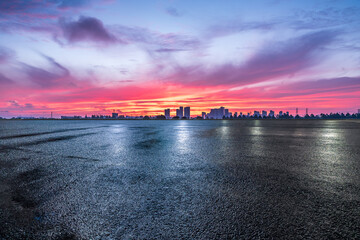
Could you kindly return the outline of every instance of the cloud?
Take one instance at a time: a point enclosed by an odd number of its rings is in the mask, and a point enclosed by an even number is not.
[[[173,7],[169,7],[166,9],[166,13],[167,13],[172,16],[175,17],[179,17],[183,15],[175,8]]]
[[[27,110],[35,109],[35,106],[32,104],[31,103],[19,104],[18,101],[14,100],[10,100],[6,102],[9,104],[7,105],[11,108],[9,109]]]
[[[187,51],[187,49],[181,49],[167,48],[162,48],[154,50],[157,52],[176,52]]]
[[[69,43],[73,43],[87,41],[98,43],[125,43],[117,38],[108,31],[100,20],[92,17],[86,17],[82,16],[76,21],[67,21],[63,19],[60,20],[60,25],[63,32],[64,37]]]
[[[0,86],[7,84],[9,84],[13,83],[13,81],[2,74],[0,72]]]
[[[201,66],[179,67],[175,69],[174,73],[167,77],[165,80],[181,84],[200,86],[228,85],[232,86],[256,83],[291,75],[296,73],[302,70],[317,64],[318,59],[316,54],[325,46],[333,41],[339,32],[329,31],[319,31],[288,40],[289,41],[275,43],[269,42],[267,46],[262,49],[243,65],[225,64],[209,69]]]
[[[4,63],[8,61],[9,59],[13,57],[14,53],[12,50],[5,47],[1,47],[0,45],[0,63]]]
[[[44,70],[44,69],[26,64],[22,64],[24,72],[25,72],[30,80],[35,83],[39,86],[43,88],[49,88],[62,86],[71,84],[68,82],[70,75],[70,71],[55,61],[53,58],[43,55],[53,67],[53,71]]]
[[[59,0],[61,1],[56,0],[57,4],[58,8],[76,8],[85,6],[89,5],[92,1],[88,0]]]
[[[276,93],[273,97],[280,96],[278,97],[289,96],[296,96],[305,95],[322,94],[327,93],[327,96],[331,96],[331,93],[340,93],[344,94],[353,92],[360,91],[360,77],[340,77],[338,78],[323,79],[312,81],[303,81],[279,86],[274,89]]]
[[[11,107],[19,107],[20,106],[16,100],[9,100],[8,102]]]
[[[201,41],[194,37],[179,33],[162,33],[150,30],[150,29],[139,27],[130,27],[122,25],[117,25],[112,27],[114,35],[121,39],[130,44],[137,44],[144,47],[147,51],[154,52],[167,52],[179,50],[189,50],[197,48],[201,45]]]
[[[34,17],[41,17],[41,13],[45,14],[49,14],[54,13],[54,9],[59,8],[61,9],[66,8],[76,8],[83,7],[88,5],[94,1],[88,0],[48,0],[44,1],[34,0],[18,0],[14,1],[0,1],[0,14],[9,15],[22,14],[31,15]]]
[[[330,25],[332,28],[342,26],[348,27],[356,24],[357,25],[359,24],[360,20],[358,16],[360,15],[360,8],[356,7],[338,8],[329,7],[324,9],[309,10],[297,9],[292,16],[288,17],[289,18],[288,22],[291,27],[298,30],[301,29],[312,29],[329,28]]]
[[[265,22],[257,21],[249,22],[238,20],[233,20],[231,21],[227,21],[214,24],[210,26],[205,30],[205,34],[204,34],[207,38],[222,37],[228,35],[245,31],[254,30],[270,30],[282,23],[281,21],[277,20],[270,20]]]

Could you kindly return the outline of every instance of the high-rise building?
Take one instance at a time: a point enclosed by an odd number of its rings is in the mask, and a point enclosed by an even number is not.
[[[298,115],[298,108],[296,108],[296,115]]]
[[[234,114],[234,118],[237,118],[238,117],[238,113],[236,111]]]
[[[177,116],[181,119],[184,115],[183,108],[184,107],[180,106],[179,109],[176,110],[176,116]]]
[[[271,109],[268,116],[272,118],[275,116],[275,112],[272,110]]]
[[[360,109],[358,109],[358,114],[360,114]]]
[[[112,114],[112,118],[118,118],[118,113],[113,112]]]
[[[308,108],[306,108],[306,115],[308,115]]]
[[[164,110],[164,114],[166,118],[166,119],[170,119],[170,109],[169,108]]]
[[[208,114],[208,118],[211,119],[223,119],[224,115],[226,118],[225,112],[226,110],[229,114],[228,109],[223,108],[225,107],[221,107],[217,109],[211,109],[210,113]]]
[[[279,116],[282,117],[283,115],[283,111],[279,111]]]
[[[224,115],[225,117],[225,108],[224,107],[220,107],[220,114],[222,115],[221,119]]]
[[[202,112],[202,119],[206,119],[206,112]]]
[[[262,117],[266,117],[267,115],[267,111],[263,110],[262,113]]]
[[[184,115],[183,107],[181,105],[179,108],[181,116],[181,119]]]
[[[184,116],[188,119],[190,119],[190,107],[188,106],[189,107],[185,107],[184,110]]]
[[[260,117],[260,112],[258,111],[254,111],[254,112],[253,116],[256,117]]]

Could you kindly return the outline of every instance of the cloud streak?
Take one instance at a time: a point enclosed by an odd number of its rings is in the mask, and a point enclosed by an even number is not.
[[[173,74],[165,80],[187,85],[209,86],[224,85],[230,86],[243,85],[257,83],[291,75],[317,64],[316,54],[325,46],[331,43],[337,36],[339,32],[329,31],[320,31],[291,39],[285,42],[270,43],[247,61],[245,64],[239,66],[232,64],[224,64],[213,68],[213,70],[206,69],[200,66],[182,67],[177,68]]]
[[[62,30],[64,38],[70,43],[74,43],[86,41],[94,42],[99,43],[126,43],[123,41],[118,39],[114,36],[108,31],[100,20],[92,17],[86,17],[82,16],[76,21],[67,21],[63,19],[60,20],[60,26]]]
[[[57,62],[52,58],[45,55],[43,55],[44,58],[48,60],[48,62],[52,65],[53,69],[53,71],[46,70],[41,68],[32,66],[27,64],[22,64],[23,71],[27,74],[27,76],[30,80],[30,81],[34,83],[42,88],[50,88],[64,86],[70,86],[71,82],[70,71]]]

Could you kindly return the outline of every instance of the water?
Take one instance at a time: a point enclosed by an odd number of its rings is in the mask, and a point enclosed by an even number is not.
[[[360,238],[360,121],[287,120],[211,121],[60,121],[0,121],[0,238],[11,239],[27,238],[32,239],[141,239],[158,238],[162,239],[277,238]]]

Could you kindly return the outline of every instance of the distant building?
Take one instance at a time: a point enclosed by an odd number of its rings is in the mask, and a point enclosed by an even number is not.
[[[183,111],[183,107],[181,106],[180,105],[179,109],[176,110],[176,116],[180,118],[181,119],[184,115]]]
[[[202,112],[202,119],[206,119],[206,112]]]
[[[268,116],[272,118],[275,116],[275,112],[272,110],[271,109]]]
[[[360,114],[360,109],[358,109],[358,114]]]
[[[185,107],[184,110],[184,116],[188,119],[190,119],[190,107],[188,106],[189,107]]]
[[[117,117],[118,119],[118,113],[113,112],[112,114],[112,118],[116,119]]]
[[[79,116],[61,116],[61,119],[65,120],[72,119],[80,119],[83,117]]]
[[[234,114],[234,118],[237,118],[238,117],[238,113],[236,111]]]
[[[184,115],[183,107],[181,105],[179,108],[181,116],[182,118]]]
[[[170,109],[168,108],[169,109],[165,109],[164,114],[166,118],[166,119],[170,119]]]
[[[263,110],[262,112],[262,116],[263,118],[267,116],[267,111]]]
[[[282,117],[283,115],[283,111],[279,111],[279,116]]]
[[[260,117],[260,112],[258,111],[254,111],[254,112],[253,116],[256,117]]]
[[[223,108],[225,107],[221,107],[217,109],[211,109],[210,113],[208,114],[208,118],[211,119],[223,119],[223,117],[226,117],[226,111],[229,115],[228,109]]]

